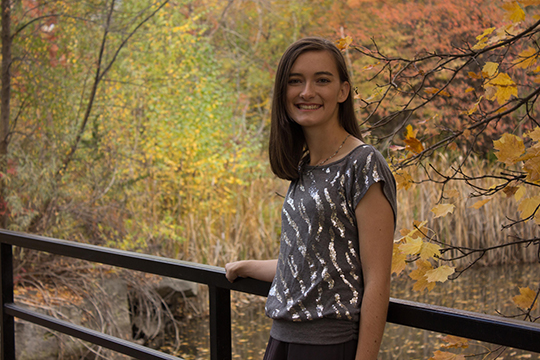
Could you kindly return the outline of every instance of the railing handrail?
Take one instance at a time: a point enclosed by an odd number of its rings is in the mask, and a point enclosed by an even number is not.
[[[7,334],[12,327],[13,317],[19,317],[86,340],[140,359],[174,359],[170,355],[156,356],[155,350],[145,351],[142,346],[106,335],[101,336],[92,330],[74,326],[47,316],[21,308],[13,304],[13,286],[11,258],[4,253],[11,251],[11,246],[17,246],[148,273],[205,284],[209,286],[210,308],[210,330],[211,360],[231,359],[230,308],[230,290],[239,291],[267,297],[270,287],[270,283],[252,279],[242,279],[231,284],[225,277],[225,270],[219,267],[160,257],[93,245],[4,230],[0,230],[1,257],[2,307],[1,315],[2,329],[2,345],[11,345],[13,334]],[[540,324],[501,317],[395,299],[391,299],[388,314],[388,321],[394,323],[463,337],[540,353]],[[5,358],[6,347],[3,346],[1,360],[12,360],[9,356]]]

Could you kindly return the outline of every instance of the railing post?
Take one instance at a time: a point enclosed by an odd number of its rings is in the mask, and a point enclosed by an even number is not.
[[[0,354],[0,360],[15,360],[15,337],[14,320],[13,316],[7,315],[4,306],[7,303],[13,303],[13,269],[12,246],[4,243],[0,243],[0,288],[1,292],[0,303],[0,323],[1,327]]]
[[[209,285],[210,320],[210,350],[211,360],[230,360],[232,357],[232,349],[231,344],[232,340],[231,333],[231,311],[230,290]]]

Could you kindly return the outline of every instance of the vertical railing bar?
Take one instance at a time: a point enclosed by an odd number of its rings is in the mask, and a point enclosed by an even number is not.
[[[230,290],[210,285],[209,290],[210,320],[210,356],[211,360],[231,360],[232,356],[232,349],[231,344],[232,340],[231,333],[231,309]]]
[[[0,288],[1,293],[0,302],[0,311],[1,337],[0,344],[1,360],[15,360],[15,338],[14,317],[7,314],[4,305],[9,303],[13,303],[13,266],[12,245],[2,243],[0,246]]]

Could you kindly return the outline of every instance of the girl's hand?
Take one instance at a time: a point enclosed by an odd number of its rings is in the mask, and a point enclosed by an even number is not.
[[[268,282],[272,282],[276,272],[277,258],[272,260],[245,260],[228,263],[225,266],[227,280],[232,282],[239,277],[246,278],[248,277]]]
[[[246,261],[235,261],[237,262],[228,263],[225,265],[226,275],[227,280],[232,283],[236,278],[241,277],[245,277],[243,276],[242,275],[242,268]]]

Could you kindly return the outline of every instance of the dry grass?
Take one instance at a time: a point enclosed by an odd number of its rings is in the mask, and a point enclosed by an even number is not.
[[[280,229],[280,210],[284,198],[276,194],[285,194],[287,186],[286,182],[268,176],[236,189],[237,195],[235,202],[228,211],[206,211],[202,213],[194,211],[179,219],[184,231],[181,237],[185,239],[178,252],[178,257],[186,260],[223,266],[226,262],[238,259],[262,259],[275,258],[278,252]],[[447,186],[447,189],[457,189],[461,195],[458,199],[451,199],[456,205],[454,213],[442,218],[434,218],[430,209],[435,206],[440,197],[440,185],[428,182],[419,184],[408,190],[399,190],[398,195],[398,204],[399,210],[398,229],[411,228],[412,220],[428,220],[428,226],[437,234],[440,241],[473,248],[481,248],[512,241],[512,235],[528,238],[537,236],[537,226],[532,223],[521,224],[505,231],[501,231],[502,224],[508,223],[507,216],[515,219],[519,217],[515,200],[504,195],[497,195],[488,203],[478,210],[470,207],[479,198],[470,198],[471,189],[463,182],[457,182]],[[513,246],[487,253],[479,263],[485,265],[520,262],[529,262],[538,260],[534,248]],[[477,161],[468,169],[469,173],[479,174],[488,170],[490,165],[484,161]],[[450,169],[450,162],[443,158],[437,160],[437,169]],[[423,175],[417,168],[413,178],[418,179]],[[486,182],[483,185],[488,187],[493,184]]]

